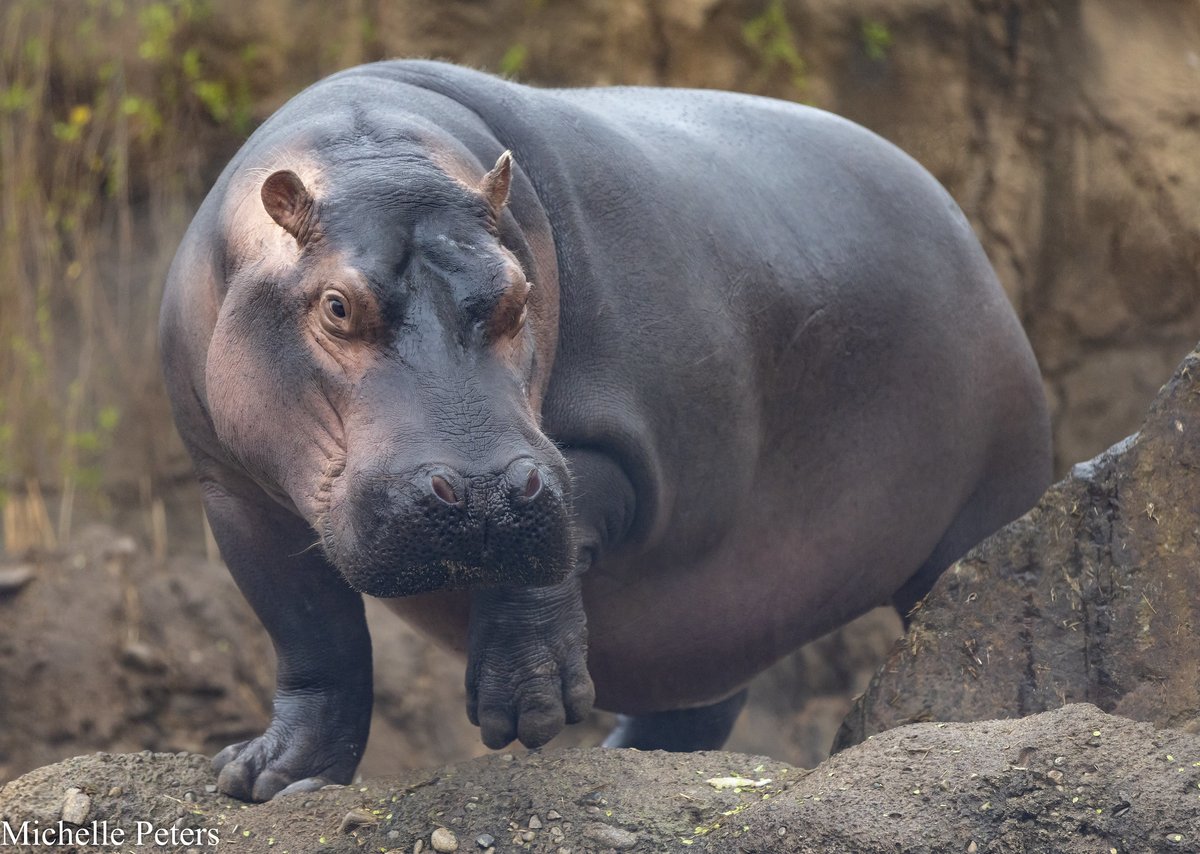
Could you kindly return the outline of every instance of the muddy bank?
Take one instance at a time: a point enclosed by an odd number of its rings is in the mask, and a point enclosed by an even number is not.
[[[732,753],[673,754],[574,749],[516,756],[500,755],[247,807],[210,791],[214,779],[204,759],[192,755],[136,754],[81,757],[35,771],[0,789],[0,817],[14,827],[56,827],[65,810],[80,826],[161,839],[156,850],[195,851],[232,850],[250,852],[380,852],[520,850],[539,852],[661,851],[926,852],[1170,852],[1195,850],[1200,841],[1200,737],[1109,716],[1088,705],[1077,705],[1021,720],[971,724],[918,724],[882,734],[807,771],[769,760]]]

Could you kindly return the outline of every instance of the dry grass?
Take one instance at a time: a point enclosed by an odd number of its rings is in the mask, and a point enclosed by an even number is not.
[[[254,125],[304,82],[349,64],[382,56],[372,34],[378,8],[361,0],[340,0],[310,5],[294,0],[268,0],[248,6],[236,0],[5,0],[0,9],[0,494],[8,550],[67,541],[78,520],[108,514],[109,505],[136,506],[155,552],[166,552],[167,527],[163,491],[191,474],[170,422],[158,372],[156,329],[162,284],[178,241],[208,185]]]
[[[100,510],[111,487],[141,494],[153,518],[156,496],[136,485],[158,482],[177,462],[158,381],[155,331],[161,284],[176,245],[208,178],[214,151],[235,144],[249,124],[248,95],[208,75],[204,43],[195,36],[208,13],[203,2],[149,2],[145,0],[8,0],[0,10],[0,306],[0,502],[5,504],[5,543],[9,547],[68,539],[79,503]]]

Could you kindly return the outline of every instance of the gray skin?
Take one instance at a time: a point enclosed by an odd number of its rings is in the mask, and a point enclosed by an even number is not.
[[[538,90],[451,65],[404,60],[354,68],[310,87],[268,120],[233,159],[198,212],[171,270],[160,325],[164,368],[178,426],[194,460],[212,529],[234,577],[275,642],[279,665],[273,722],[260,738],[227,748],[215,760],[222,792],[252,800],[351,779],[367,737],[372,698],[371,653],[360,593],[373,594],[467,659],[468,712],[489,747],[542,744],[597,705],[623,714],[608,744],[685,749],[720,746],[742,704],[746,682],[778,658],[889,598],[906,612],[954,558],[1033,504],[1050,479],[1049,427],[1040,378],[1027,340],[963,214],[936,181],[901,151],[866,130],[822,111],[754,96],[645,88]]]

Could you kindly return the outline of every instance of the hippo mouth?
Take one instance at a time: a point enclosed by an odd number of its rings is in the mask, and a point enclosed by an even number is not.
[[[507,503],[484,496],[452,506],[431,496],[396,495],[392,485],[384,493],[393,500],[359,502],[342,511],[332,506],[322,525],[322,543],[326,556],[356,591],[383,599],[437,591],[459,590],[479,586],[545,586],[562,582],[572,571],[573,565],[568,506],[558,489],[546,489],[534,504],[515,513]]]

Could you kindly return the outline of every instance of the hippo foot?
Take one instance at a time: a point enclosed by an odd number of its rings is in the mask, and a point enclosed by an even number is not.
[[[618,715],[618,724],[601,745],[607,748],[634,748],[645,751],[662,750],[673,752],[684,752],[721,749],[728,738],[748,697],[748,689],[744,688],[732,696],[716,703],[701,707],[636,715]]]
[[[351,726],[342,726],[347,717],[345,699],[337,704],[312,697],[301,699],[276,697],[275,715],[267,731],[257,738],[228,746],[213,758],[213,769],[218,772],[218,791],[244,801],[266,801],[280,795],[311,791],[333,784],[346,784],[351,781],[366,742],[370,708],[368,702],[366,719]],[[335,706],[340,706],[343,713],[339,715]]]
[[[577,577],[557,586],[542,588],[493,588],[476,591],[472,598],[467,679],[467,712],[472,723],[480,727],[482,740],[490,749],[501,749],[517,738],[527,748],[541,747],[568,724],[582,721],[590,711],[596,694],[586,666],[586,623]]]

